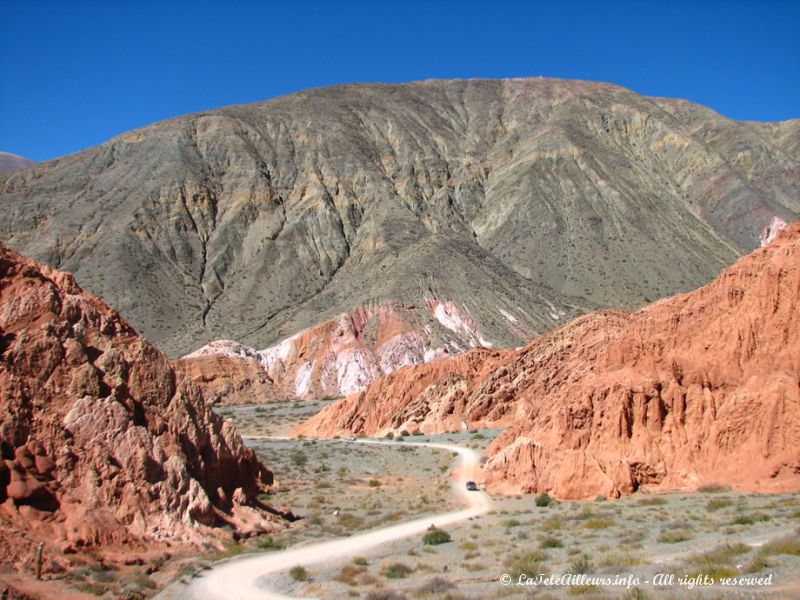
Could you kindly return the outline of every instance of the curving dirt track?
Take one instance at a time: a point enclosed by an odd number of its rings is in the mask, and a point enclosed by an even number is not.
[[[156,597],[166,600],[172,598],[202,600],[285,600],[289,597],[270,590],[263,583],[265,576],[282,571],[287,571],[297,565],[307,566],[351,557],[385,543],[419,534],[427,530],[431,524],[441,527],[468,519],[488,512],[492,505],[489,496],[481,491],[466,491],[465,482],[476,478],[480,466],[479,454],[470,449],[449,444],[402,442],[404,446],[413,445],[447,450],[457,454],[460,459],[455,469],[452,486],[458,501],[467,507],[445,513],[435,514],[345,538],[336,539],[295,548],[280,552],[251,555],[218,563],[178,591],[174,585]],[[385,444],[393,442],[359,440],[351,443],[363,443]]]

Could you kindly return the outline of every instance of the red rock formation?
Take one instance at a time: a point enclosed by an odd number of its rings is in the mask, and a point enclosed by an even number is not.
[[[656,302],[637,312],[608,311],[585,316],[534,340],[521,351],[508,355],[473,352],[461,357],[405,370],[327,408],[298,429],[298,433],[324,435],[354,432],[377,434],[390,429],[419,427],[425,431],[453,429],[458,414],[467,426],[508,425],[508,429],[491,445],[484,473],[489,489],[510,493],[547,491],[560,497],[575,498],[631,493],[642,486],[691,489],[705,483],[725,483],[744,490],[774,491],[800,488],[800,221],[783,230],[772,243],[735,263],[704,289]]]
[[[34,550],[36,541],[45,541],[49,551],[111,546],[116,543],[140,545],[158,540],[199,542],[209,537],[211,526],[229,524],[244,533],[277,527],[255,498],[261,487],[272,482],[272,475],[244,445],[232,425],[210,411],[196,385],[175,373],[164,355],[142,338],[114,311],[79,288],[71,275],[50,269],[0,246],[0,522],[0,562],[15,562]]]
[[[256,358],[244,356],[231,356],[223,354],[205,354],[171,361],[175,370],[189,378],[196,383],[210,404],[233,405],[270,401],[285,397]]]
[[[235,342],[222,340],[214,342],[175,362],[176,366],[188,375],[206,391],[209,398],[219,400],[224,404],[250,403],[290,398],[313,398],[336,397],[362,390],[372,382],[405,366],[427,362],[437,357],[461,353],[465,347],[492,346],[481,335],[467,310],[455,302],[430,301],[422,310],[412,306],[384,305],[358,309],[300,332],[276,345],[259,351]]]

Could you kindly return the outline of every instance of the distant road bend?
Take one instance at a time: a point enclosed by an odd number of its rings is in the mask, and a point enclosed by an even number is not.
[[[479,468],[479,454],[469,448],[448,444],[403,442],[403,446],[414,445],[446,450],[458,454],[459,460],[454,471],[452,487],[459,501],[465,503],[468,507],[445,513],[429,515],[409,521],[345,538],[337,539],[278,552],[262,553],[234,559],[214,565],[200,576],[192,579],[188,585],[178,592],[174,585],[160,596],[165,599],[175,598],[202,600],[286,600],[291,597],[269,590],[263,581],[265,576],[282,571],[287,571],[296,565],[307,566],[350,557],[383,544],[415,535],[427,530],[431,524],[441,527],[466,520],[484,514],[491,509],[492,503],[488,495],[481,491],[466,491],[465,482],[475,478]],[[385,444],[393,442],[359,440],[351,443],[366,443]]]

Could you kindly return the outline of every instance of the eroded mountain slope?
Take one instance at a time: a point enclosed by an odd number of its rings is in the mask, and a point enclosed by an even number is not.
[[[735,122],[689,102],[646,98],[618,86],[575,81],[525,79],[429,81],[403,85],[354,85],[312,90],[257,104],[230,107],[173,119],[119,136],[106,144],[0,178],[0,237],[10,245],[59,268],[75,272],[85,286],[119,309],[139,330],[171,354],[183,354],[216,339],[229,339],[263,349],[307,328],[366,306],[410,305],[422,310],[431,301],[456,302],[469,313],[484,337],[495,345],[516,345],[526,338],[519,331],[540,332],[557,324],[559,315],[593,307],[618,306],[632,308],[655,298],[702,285],[741,254],[757,246],[761,232],[776,216],[788,222],[800,216],[797,123],[761,124]]]

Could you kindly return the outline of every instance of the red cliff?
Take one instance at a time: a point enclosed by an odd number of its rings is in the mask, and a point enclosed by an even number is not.
[[[202,542],[215,526],[229,524],[242,533],[272,529],[272,517],[255,498],[262,487],[272,482],[272,475],[244,445],[231,424],[210,411],[196,385],[175,373],[164,355],[142,338],[114,311],[78,287],[73,277],[24,258],[0,245],[0,521],[0,562],[12,563],[27,559],[38,541],[45,541],[49,550],[70,551],[124,544],[135,547],[152,542]]]
[[[800,488],[800,222],[783,230],[770,244],[743,258],[702,289],[656,302],[634,313],[608,311],[585,316],[536,339],[519,351],[504,354],[475,351],[463,356],[400,371],[361,392],[332,405],[301,426],[297,433],[331,435],[349,431],[374,435],[398,429],[433,431],[488,425],[508,427],[489,449],[484,477],[490,489],[509,493],[547,491],[560,497],[577,498],[630,493],[642,486],[689,490],[705,483],[725,483],[744,490],[774,491]]]

